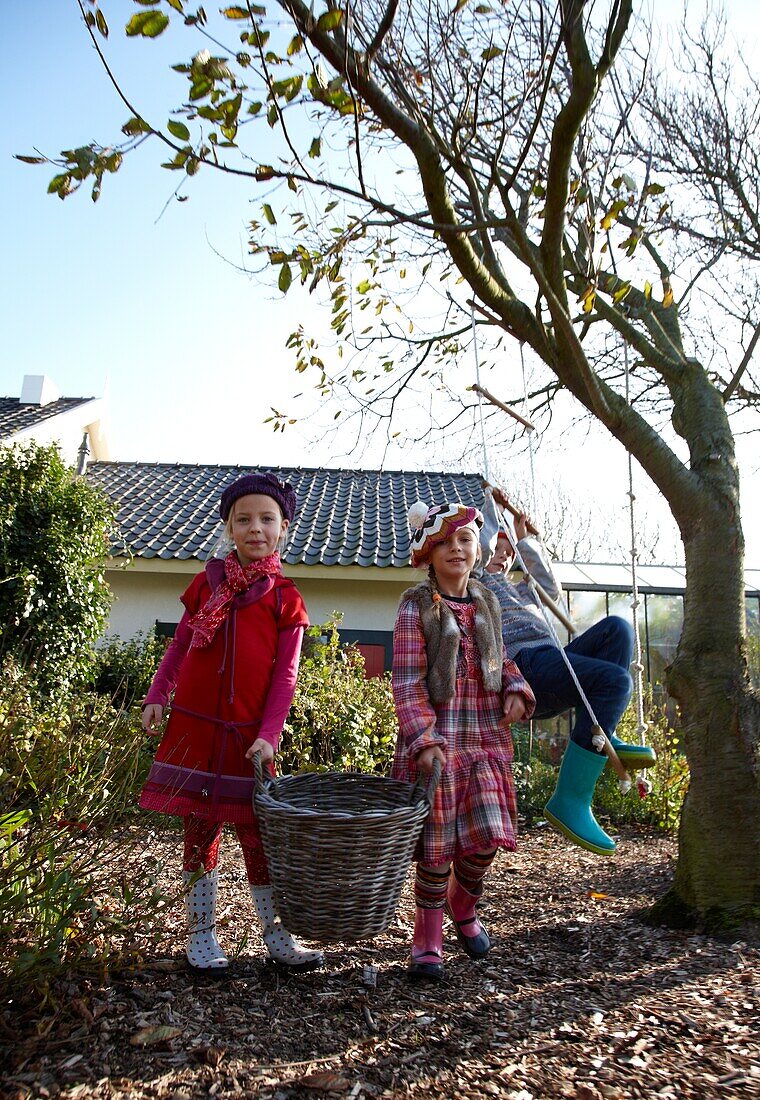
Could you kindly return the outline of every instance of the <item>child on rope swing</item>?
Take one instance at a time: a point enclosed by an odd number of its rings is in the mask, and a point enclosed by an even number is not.
[[[485,522],[480,537],[485,560],[496,536],[496,547],[479,579],[497,598],[501,607],[502,631],[506,650],[530,684],[536,696],[535,718],[555,716],[575,707],[575,721],[561,765],[556,788],[545,809],[547,820],[578,846],[601,855],[612,854],[617,846],[595,819],[591,806],[594,790],[608,759],[592,742],[593,724],[537,600],[527,582],[512,583],[507,577],[518,549],[528,571],[555,603],[563,604],[562,591],[540,542],[531,536],[529,518],[522,512],[515,517],[514,530],[499,517],[495,505],[506,506],[507,501],[500,489],[488,488],[484,503]],[[623,743],[614,733],[631,697],[633,684],[629,670],[633,656],[634,637],[631,625],[620,616],[610,615],[571,640],[564,650],[594,713],[626,770],[646,769],[654,765],[657,756],[651,746]]]
[[[279,550],[296,511],[296,496],[292,487],[269,473],[251,473],[239,478],[222,491],[219,512],[234,547],[226,557],[210,560],[181,596],[185,611],[143,703],[142,725],[146,731],[159,728],[169,698],[174,691],[171,714],[140,798],[140,807],[184,818],[184,872],[188,934],[186,952],[189,969],[211,976],[224,977],[229,964],[215,933],[218,851],[223,822],[233,823],[243,852],[251,895],[270,957],[277,963],[294,971],[322,965],[322,953],[299,946],[278,919],[257,820],[253,811],[254,753],[260,753],[263,765],[274,775],[272,762],[295,690],[303,635],[309,620],[296,584],[282,576]]]
[[[479,532],[484,520],[477,508],[447,502],[433,507],[418,503],[409,511],[413,567],[428,567],[428,578],[402,595],[394,631],[393,690],[399,728],[393,771],[394,777],[412,782],[419,773],[430,774],[437,759],[441,767],[440,783],[416,853],[415,922],[408,975],[410,979],[439,980],[443,975],[443,925],[444,907],[454,923],[457,939],[464,952],[473,959],[485,958],[492,944],[475,911],[485,876],[499,847],[515,850],[516,804],[511,765],[513,754],[510,723],[530,716],[534,705],[533,693],[515,665],[504,656],[499,605],[494,596],[470,575],[480,557]]]

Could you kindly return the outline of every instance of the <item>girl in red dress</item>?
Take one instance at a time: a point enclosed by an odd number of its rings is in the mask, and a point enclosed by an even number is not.
[[[277,917],[259,827],[251,805],[254,785],[253,754],[259,752],[266,767],[273,774],[272,762],[295,689],[303,634],[309,623],[304,603],[294,583],[282,576],[278,548],[294,516],[296,500],[292,487],[268,473],[242,476],[222,492],[219,512],[235,548],[223,559],[211,559],[181,597],[185,611],[144,701],[142,723],[147,731],[160,726],[166,705],[174,691],[170,717],[139,801],[142,807],[184,818],[184,871],[188,928],[187,958],[190,968],[222,976],[229,965],[215,935],[218,851],[223,822],[233,823],[242,848],[252,897],[269,953],[277,963],[302,970],[322,964],[321,952],[305,950],[290,936]]]
[[[476,905],[483,889],[483,879],[499,847],[515,849],[516,806],[511,764],[513,754],[510,723],[530,716],[535,704],[533,694],[514,663],[504,657],[499,604],[491,592],[469,575],[480,557],[479,531],[484,519],[477,509],[454,502],[431,508],[419,503],[410,510],[412,566],[428,566],[428,579],[403,593],[394,631],[393,690],[399,728],[393,775],[412,782],[419,772],[430,773],[436,760],[441,764],[441,776],[430,815],[425,823],[418,852],[415,886],[416,916],[408,976],[413,979],[440,979],[443,974],[442,931],[444,908],[452,919],[460,947],[472,958],[485,958],[491,946],[488,934],[476,915]]]

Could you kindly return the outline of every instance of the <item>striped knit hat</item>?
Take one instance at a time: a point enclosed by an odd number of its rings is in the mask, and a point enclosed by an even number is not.
[[[439,544],[445,542],[454,531],[465,526],[474,526],[477,531],[483,526],[483,515],[477,508],[453,502],[431,507],[421,502],[417,502],[410,509],[408,515],[409,524],[412,529],[411,548],[411,563],[413,567],[421,566],[427,562],[434,547]]]

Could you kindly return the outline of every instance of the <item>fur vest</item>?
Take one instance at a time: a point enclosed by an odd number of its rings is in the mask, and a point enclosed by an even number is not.
[[[457,660],[460,644],[460,630],[454,614],[443,599],[434,600],[430,581],[425,581],[403,592],[400,602],[409,601],[417,604],[426,645],[428,665],[427,684],[430,701],[435,705],[447,702],[455,695]],[[480,655],[484,686],[490,691],[500,691],[502,686],[503,652],[500,605],[495,595],[478,581],[469,579],[467,593],[475,603],[474,634]]]

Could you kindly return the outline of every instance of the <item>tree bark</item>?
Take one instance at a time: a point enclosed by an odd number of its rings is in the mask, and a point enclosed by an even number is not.
[[[698,509],[684,509],[679,500],[668,501],[679,523],[685,549],[687,579],[684,625],[675,660],[667,674],[667,689],[680,705],[691,780],[680,821],[678,862],[671,891],[655,908],[652,916],[673,923],[689,923],[690,916],[710,931],[720,931],[760,917],[760,701],[749,680],[745,641],[744,542],[739,517],[739,486],[732,439],[725,409],[701,368],[692,362],[678,404],[679,427],[691,448],[691,469],[702,484]]]

